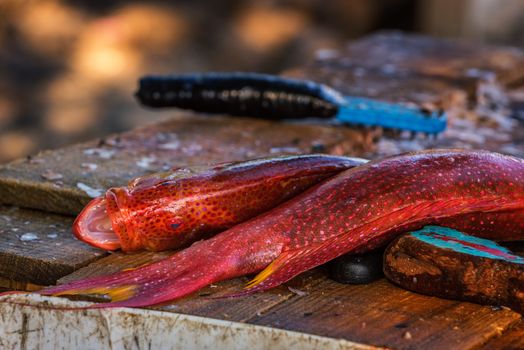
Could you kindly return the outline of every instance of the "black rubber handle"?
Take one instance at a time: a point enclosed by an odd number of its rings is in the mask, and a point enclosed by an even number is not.
[[[338,107],[344,100],[341,94],[325,85],[310,81],[286,78],[265,74],[236,72],[234,73],[221,73],[189,74],[162,76],[147,76],[140,79],[139,86],[136,96],[142,105],[155,108],[168,107],[174,107],[202,112],[257,117],[268,119],[280,119],[314,117],[327,118],[334,116],[338,112]]]

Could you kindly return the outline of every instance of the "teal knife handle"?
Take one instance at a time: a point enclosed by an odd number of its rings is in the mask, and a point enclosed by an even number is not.
[[[345,104],[340,106],[336,119],[344,123],[372,126],[380,126],[386,128],[405,130],[430,134],[438,134],[446,129],[447,119],[447,115],[442,111],[427,111],[417,107],[396,103],[392,103],[366,98],[345,96]]]

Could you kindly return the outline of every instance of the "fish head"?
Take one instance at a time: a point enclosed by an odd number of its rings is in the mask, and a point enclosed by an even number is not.
[[[195,229],[194,221],[188,219],[190,215],[189,210],[183,200],[176,200],[176,193],[171,197],[158,193],[158,189],[154,186],[146,188],[142,187],[131,190],[127,187],[112,188],[107,191],[104,197],[100,197],[93,200],[86,206],[77,218],[73,226],[73,231],[77,238],[95,247],[106,250],[136,251],[141,250],[160,251],[180,247],[194,241]]]

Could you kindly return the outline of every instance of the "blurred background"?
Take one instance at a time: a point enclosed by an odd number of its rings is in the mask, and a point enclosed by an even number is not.
[[[316,50],[340,47],[349,41],[377,30],[396,29],[444,37],[464,38],[476,42],[524,46],[524,0],[389,0],[331,0],[245,1],[235,0],[213,1],[116,1],[0,0],[0,163],[22,157],[41,149],[53,148],[102,136],[164,118],[174,112],[143,111],[132,98],[138,76],[150,73],[241,70],[274,73],[300,65],[314,58]]]

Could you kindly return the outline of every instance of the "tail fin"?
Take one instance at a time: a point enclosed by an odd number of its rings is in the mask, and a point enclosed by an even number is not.
[[[142,307],[164,303],[187,295],[209,284],[219,280],[220,270],[216,264],[212,268],[200,259],[190,259],[186,252],[182,251],[162,260],[136,269],[123,271],[110,275],[81,280],[53,287],[46,288],[36,293],[56,296],[63,295],[96,294],[111,296],[111,302],[96,304],[88,308],[125,307]]]

